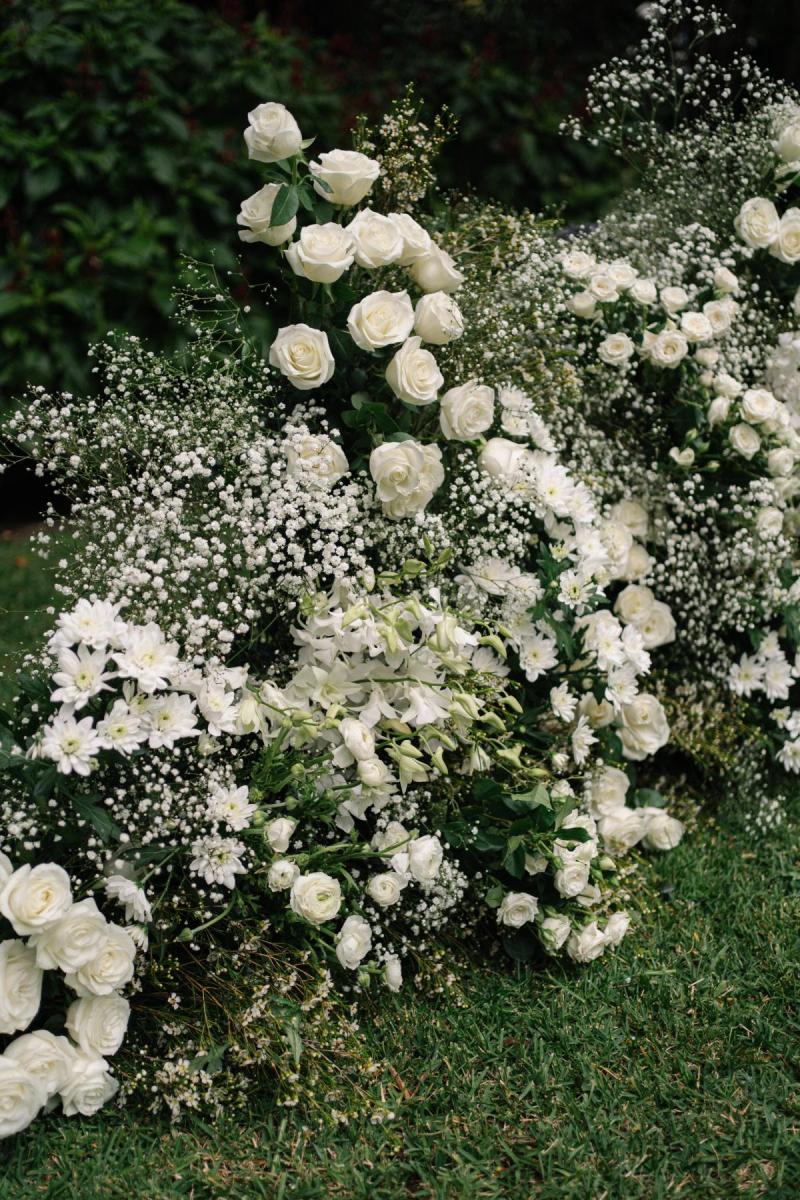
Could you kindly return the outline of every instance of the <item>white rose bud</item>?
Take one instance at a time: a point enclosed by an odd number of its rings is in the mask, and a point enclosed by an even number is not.
[[[294,818],[278,817],[268,822],[264,828],[264,834],[271,849],[276,853],[285,853],[288,849],[291,838],[297,826],[297,822]]]
[[[504,896],[497,913],[497,922],[512,928],[520,928],[525,924],[534,920],[538,909],[538,902],[536,898],[526,893],[509,892]]]
[[[335,938],[336,946],[336,954],[342,966],[348,969],[356,969],[360,963],[369,951],[371,946],[371,929],[368,923],[361,917],[357,915],[352,915],[347,917]]]
[[[766,506],[759,511],[756,521],[756,527],[759,534],[768,539],[773,540],[779,536],[783,529],[783,514],[778,508],[771,506]]]
[[[782,128],[775,143],[775,152],[784,162],[793,163],[800,161],[800,114],[795,113]]]
[[[418,302],[415,310],[414,323],[415,332],[427,343],[435,345],[445,345],[461,337],[464,331],[464,324],[461,312],[455,300],[443,290],[424,295]]]
[[[720,372],[714,377],[713,386],[716,393],[729,399],[733,399],[742,393],[742,384],[732,376],[726,372]]]
[[[300,875],[291,886],[290,905],[292,911],[310,923],[317,926],[334,918],[339,912],[341,905],[341,889],[338,881],[323,872],[313,872],[307,875]]]
[[[393,213],[388,215],[397,228],[403,240],[403,249],[397,264],[404,266],[409,266],[417,259],[423,256],[431,249],[432,241],[427,231],[415,220],[406,213]]]
[[[581,930],[574,930],[567,942],[567,953],[573,961],[584,964],[593,961],[603,953],[606,945],[606,938],[604,933],[600,931],[595,920]]]
[[[274,183],[268,183],[241,203],[240,211],[237,217],[237,224],[244,227],[239,232],[239,238],[246,243],[261,243],[275,247],[288,240],[295,232],[298,220],[293,216],[289,221],[276,226],[270,226],[273,206],[281,185]]]
[[[301,149],[302,135],[295,119],[282,103],[268,102],[259,105],[248,113],[249,127],[243,132],[250,159],[266,163],[274,163],[297,155]]]
[[[296,863],[285,859],[279,859],[272,863],[268,871],[267,880],[270,891],[281,891],[289,889],[298,877],[300,873],[299,868]]]
[[[620,736],[623,746],[623,753],[629,760],[640,761],[655,753],[666,744],[669,738],[669,726],[663,708],[657,698],[647,693],[640,693],[631,703],[622,707],[622,726],[620,730]]]
[[[729,441],[733,448],[746,459],[752,459],[760,448],[761,443],[759,435],[749,424],[738,423],[729,430]]]
[[[731,399],[725,396],[719,395],[711,403],[707,411],[707,415],[709,423],[712,427],[718,424],[724,423],[728,417],[731,404]]]
[[[667,851],[676,848],[683,836],[684,830],[683,824],[660,808],[648,806],[640,810],[643,817],[645,827],[643,841],[643,846],[648,849],[653,850]]]
[[[332,378],[335,364],[325,332],[301,323],[280,329],[270,349],[269,362],[280,370],[293,386],[300,390],[310,390],[322,386]]]
[[[301,231],[299,239],[286,249],[286,258],[295,274],[318,283],[330,284],[338,280],[351,266],[354,260],[354,245],[348,232],[335,222],[307,225]]]
[[[380,907],[387,907],[393,905],[399,901],[404,884],[403,878],[395,871],[379,873],[371,877],[366,890],[369,897]]]
[[[403,251],[403,238],[397,226],[390,218],[377,213],[365,208],[357,214],[346,228],[352,240],[356,262],[365,269],[376,269],[398,261]]]
[[[479,457],[479,465],[481,470],[495,478],[502,478],[509,479],[514,477],[518,471],[524,459],[526,451],[524,447],[507,439],[501,438],[492,438],[484,446]]]
[[[713,280],[715,290],[723,295],[734,294],[739,290],[739,281],[735,274],[724,266],[720,266],[715,269]]]
[[[695,460],[695,452],[690,446],[682,449],[676,447],[672,447],[669,452],[669,457],[673,459],[679,467],[686,468],[692,466]]]
[[[47,1094],[41,1083],[25,1068],[4,1055],[0,1057],[0,1140],[14,1135],[29,1126],[47,1102]]]
[[[450,440],[472,441],[491,427],[494,417],[494,389],[470,379],[466,384],[450,389],[442,396],[440,407],[440,425],[445,437]]]
[[[410,273],[416,284],[426,293],[442,291],[448,293],[456,291],[464,281],[464,276],[456,267],[453,258],[444,250],[432,243],[428,251],[413,261],[410,267]]]
[[[107,1057],[112,1056],[118,1052],[124,1040],[130,1017],[130,1004],[124,997],[114,994],[98,996],[88,996],[73,1002],[68,1009],[66,1026],[73,1040],[85,1053]]]
[[[414,312],[407,292],[392,293],[387,291],[378,291],[366,296],[350,310],[347,323],[348,330],[353,340],[360,349],[371,352],[393,344],[404,342],[409,336],[414,325]]]
[[[756,197],[744,202],[734,223],[735,228],[740,237],[745,243],[754,248],[766,248],[776,240],[780,231],[780,218],[773,202],[763,197]]]
[[[357,151],[336,149],[319,155],[319,162],[309,162],[309,170],[315,181],[314,188],[321,197],[336,206],[351,207],[357,204],[368,194],[380,173],[380,166],[378,162]]]
[[[437,876],[443,859],[443,851],[441,843],[437,837],[432,835],[426,835],[411,841],[408,846],[409,868],[411,874],[417,882],[422,883],[432,882]]]
[[[559,854],[561,865],[554,875],[554,884],[558,892],[566,898],[572,898],[582,892],[589,882],[590,874],[590,863],[587,859],[585,850],[580,845],[577,850],[572,852],[564,851]]]
[[[367,760],[375,757],[375,738],[370,728],[360,720],[349,717],[343,719],[339,725],[339,731],[345,747],[355,760]]]
[[[107,1070],[107,1064],[102,1057],[78,1052],[70,1062],[69,1076],[61,1092],[61,1096],[63,1111],[66,1116],[82,1115],[87,1117],[93,1115],[116,1094],[119,1084]]]
[[[60,919],[72,905],[72,898],[69,877],[59,865],[46,863],[33,867],[27,865],[20,867],[9,877],[0,893],[0,911],[10,923],[17,934],[24,936],[40,932]]]
[[[430,404],[436,400],[438,392],[444,381],[435,359],[431,352],[421,348],[421,337],[410,337],[394,355],[386,371],[386,379],[396,396],[407,403],[419,406]]]

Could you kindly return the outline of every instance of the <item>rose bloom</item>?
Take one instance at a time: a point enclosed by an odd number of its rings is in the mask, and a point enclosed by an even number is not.
[[[739,423],[732,427],[728,435],[730,443],[736,451],[748,460],[754,457],[760,448],[761,442],[759,436],[749,424]]]
[[[630,786],[628,775],[623,771],[612,766],[604,765],[595,772],[591,779],[589,787],[590,811],[594,817],[602,817],[623,806]]]
[[[410,842],[408,846],[409,868],[411,874],[417,882],[424,883],[433,881],[438,875],[443,856],[442,844],[437,837],[432,835],[425,835]]]
[[[237,224],[245,227],[239,231],[239,239],[246,243],[263,243],[274,247],[283,243],[293,235],[297,226],[297,220],[294,216],[287,222],[274,227],[270,225],[274,202],[281,185],[274,183],[268,183],[241,203],[240,211],[237,217]]]
[[[770,253],[784,263],[793,264],[800,261],[800,208],[793,207],[786,210],[781,218],[777,237],[770,245]]]
[[[411,263],[410,272],[416,284],[426,293],[442,291],[448,293],[455,291],[464,281],[464,276],[456,267],[452,256],[432,242],[429,250]]]
[[[295,119],[282,103],[270,102],[261,104],[248,113],[249,127],[243,132],[250,159],[270,164],[297,155],[301,149],[302,135]]]
[[[658,366],[669,369],[676,368],[688,352],[688,343],[684,334],[677,330],[665,330],[655,336],[650,344],[649,353],[652,362]]]
[[[569,299],[568,304],[572,312],[579,318],[588,320],[595,317],[597,310],[597,299],[591,292],[584,290],[572,295]]]
[[[69,1116],[77,1115],[92,1116],[117,1093],[119,1085],[107,1070],[107,1065],[103,1057],[77,1052],[71,1063],[69,1076],[60,1093],[64,1115]]]
[[[580,250],[571,250],[561,260],[561,264],[564,274],[573,279],[582,279],[588,276],[596,267],[596,259],[592,255]]]
[[[268,872],[267,880],[270,890],[275,891],[286,890],[291,887],[300,874],[299,868],[296,863],[285,859],[279,859],[272,863]]]
[[[624,333],[609,334],[598,347],[598,355],[604,363],[611,365],[622,365],[630,359],[634,352],[634,342]]]
[[[559,914],[545,917],[538,928],[540,939],[546,952],[554,954],[562,947],[569,937],[571,930],[571,923],[567,916]]]
[[[422,257],[431,249],[432,241],[427,231],[415,220],[410,215],[403,213],[393,213],[388,215],[398,230],[403,240],[403,249],[397,264],[404,266],[409,266],[417,259]]]
[[[394,221],[369,209],[364,209],[357,214],[347,227],[347,232],[352,240],[356,262],[367,270],[386,266],[399,260],[403,252],[404,244],[403,237]]]
[[[329,486],[334,484],[347,473],[349,466],[347,459],[342,449],[326,435],[309,435],[291,439],[286,447],[287,473],[291,478],[302,478],[307,482],[313,482]]]
[[[647,693],[641,693],[629,704],[623,706],[621,714],[622,724],[619,732],[623,747],[623,755],[630,760],[640,761],[652,754],[666,744],[669,738],[669,727],[665,713],[657,698]]]
[[[696,312],[682,313],[680,325],[681,331],[689,341],[696,342],[708,341],[713,337],[714,331],[710,318],[706,313]]]
[[[26,1028],[35,1017],[41,1002],[43,972],[36,964],[34,951],[21,940],[10,939],[0,942],[0,1034],[12,1034]]]
[[[663,288],[660,293],[661,302],[665,309],[672,314],[676,313],[685,307],[689,301],[688,295],[684,288],[677,286]]]
[[[796,110],[783,127],[780,132],[775,143],[775,151],[782,160],[788,163],[795,163],[800,161],[800,113]]]
[[[69,877],[61,867],[51,862],[34,866],[25,865],[17,869],[7,880],[0,894],[0,912],[10,923],[17,934],[24,936],[40,932],[60,919],[72,905],[72,898]]]
[[[461,337],[464,331],[464,324],[461,312],[455,300],[443,290],[424,295],[417,303],[414,318],[414,329],[424,342],[435,345],[445,345]]]
[[[604,933],[600,931],[595,920],[581,930],[574,930],[567,942],[567,952],[570,958],[579,963],[588,963],[593,961],[603,953],[606,945],[606,938]]]
[[[752,248],[767,248],[778,238],[780,231],[780,218],[773,202],[761,196],[747,200],[743,205],[734,223],[737,233]]]
[[[369,469],[376,486],[376,493],[386,513],[395,520],[423,510],[431,500],[434,493],[444,480],[444,471],[441,461],[441,451],[435,445],[424,445],[411,439],[400,443],[387,442],[375,448],[370,454]]]
[[[394,355],[386,371],[386,379],[396,396],[407,403],[419,406],[430,404],[436,400],[439,388],[443,385],[443,377],[431,352],[422,348],[421,337],[410,337]]]
[[[70,1065],[76,1051],[67,1038],[63,1036],[56,1036],[43,1028],[17,1038],[5,1049],[3,1058],[13,1061],[35,1078],[45,1091],[48,1100],[62,1090],[69,1073]]]
[[[356,205],[368,194],[380,173],[380,166],[378,162],[357,151],[336,149],[319,155],[319,162],[309,162],[309,170],[314,179],[314,188],[321,197],[336,206],[349,207]]]
[[[378,291],[367,296],[351,308],[347,322],[348,330],[353,340],[360,349],[371,352],[389,345],[404,342],[409,336],[414,325],[414,312],[407,292],[392,293],[387,291]]]
[[[306,875],[300,875],[293,883],[290,896],[291,910],[313,925],[320,925],[330,920],[338,914],[341,906],[341,889],[338,881],[323,872],[313,872]]]
[[[630,499],[623,499],[614,504],[610,511],[610,518],[624,525],[634,537],[645,539],[648,533],[649,521],[647,511],[638,501]]]
[[[525,924],[534,920],[538,909],[538,900],[529,894],[509,892],[503,898],[497,914],[498,923],[514,928],[520,928]]]
[[[47,1096],[45,1089],[36,1077],[10,1057],[0,1056],[0,1139],[10,1137],[26,1128],[34,1119],[47,1102]]]
[[[778,407],[776,397],[770,392],[762,387],[745,391],[740,403],[741,407],[741,413],[745,420],[752,424],[758,424],[772,419],[776,414]]]
[[[282,817],[277,817],[268,822],[264,829],[264,835],[271,849],[277,853],[285,853],[289,846],[290,840],[297,826],[297,822],[294,818]]]
[[[440,407],[440,426],[447,440],[473,441],[482,433],[489,429],[494,419],[494,390],[490,387],[480,384],[475,380],[470,380],[466,384],[448,390],[442,397]]]
[[[657,299],[657,290],[655,281],[645,278],[635,280],[630,289],[630,296],[638,303],[645,305],[653,304]]]
[[[526,452],[523,446],[504,438],[492,438],[484,446],[479,457],[479,467],[486,473],[496,478],[512,478],[517,474],[524,459]]]
[[[342,966],[348,969],[356,969],[368,952],[371,946],[371,929],[368,923],[361,917],[357,915],[352,915],[347,917],[335,938],[337,957]]]
[[[106,1057],[115,1055],[123,1043],[130,1016],[130,1004],[125,998],[115,994],[99,996],[88,996],[77,1000],[70,1005],[66,1020],[66,1027],[74,1041],[84,1052]]]
[[[326,333],[302,323],[281,328],[270,348],[269,359],[270,365],[277,367],[295,388],[299,390],[310,390],[322,386],[332,378],[335,364]]]
[[[382,907],[387,907],[397,903],[400,898],[404,883],[403,878],[395,871],[379,873],[371,877],[366,890],[368,895],[373,902]]]
[[[301,231],[299,239],[286,250],[286,258],[295,274],[315,282],[329,284],[338,280],[354,262],[354,247],[350,234],[335,222],[305,226]]]

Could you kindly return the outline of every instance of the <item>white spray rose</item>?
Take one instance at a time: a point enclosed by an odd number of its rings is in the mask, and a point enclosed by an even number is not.
[[[629,551],[621,578],[628,580],[635,580],[640,579],[648,575],[652,568],[652,560],[645,548],[639,542],[634,542]]]
[[[322,386],[332,378],[335,364],[325,332],[301,323],[280,329],[270,349],[269,363],[279,369],[294,387],[300,390],[310,390]]]
[[[269,182],[246,199],[242,201],[236,224],[245,227],[239,230],[239,238],[246,243],[261,243],[275,247],[288,240],[295,232],[298,220],[293,216],[289,221],[276,226],[270,226],[273,206],[281,185]]]
[[[589,290],[583,290],[571,295],[568,301],[568,306],[574,314],[581,319],[588,320],[593,319],[597,312],[597,299]]]
[[[309,170],[315,181],[314,188],[321,197],[336,206],[351,207],[357,204],[368,194],[380,173],[380,166],[378,162],[357,151],[336,149],[319,155],[319,161],[309,162]]]
[[[599,830],[605,846],[614,852],[620,854],[625,853],[643,838],[645,830],[645,822],[639,810],[622,806],[614,809],[600,819]]]
[[[767,464],[770,475],[776,478],[785,477],[791,475],[794,468],[795,460],[795,456],[792,450],[785,446],[775,448],[768,453],[767,458]]]
[[[9,921],[17,934],[24,936],[40,932],[56,922],[65,914],[72,904],[72,896],[68,874],[59,866],[51,862],[34,866],[26,865],[19,868],[9,877],[0,893],[0,911]]]
[[[573,931],[567,942],[567,953],[573,961],[584,964],[593,961],[603,953],[606,945],[605,935],[599,928],[595,920],[582,929]]]
[[[731,403],[731,399],[726,396],[719,395],[711,403],[707,411],[707,417],[711,427],[723,423],[727,420],[729,414]]]
[[[259,105],[248,113],[248,128],[243,132],[250,159],[270,164],[297,155],[301,149],[302,135],[295,119],[282,103],[268,102]]]
[[[267,880],[270,891],[281,891],[289,889],[298,877],[300,873],[299,868],[296,863],[285,859],[279,859],[272,863],[268,871]]]
[[[394,955],[386,957],[384,971],[384,978],[387,988],[392,992],[399,992],[402,986],[402,966],[400,958]]]
[[[458,289],[464,281],[464,276],[456,267],[453,258],[444,250],[432,243],[428,251],[413,261],[410,267],[412,277],[421,290],[428,293],[440,291],[450,293]]]
[[[640,761],[652,754],[665,745],[669,738],[669,726],[663,708],[657,698],[647,693],[640,693],[632,702],[622,708],[622,723],[620,734],[625,757],[631,760]]]
[[[703,306],[703,315],[708,319],[713,335],[721,335],[729,329],[737,307],[731,302],[730,297],[706,301]],[[698,360],[702,362],[709,357],[709,348],[697,351]],[[714,350],[710,359],[705,365],[711,366],[716,365],[717,358]]]
[[[370,294],[351,308],[347,322],[348,330],[355,344],[363,350],[371,352],[389,345],[404,342],[409,336],[414,325],[414,311],[407,292],[392,293],[387,291],[379,291]]]
[[[130,1004],[124,997],[114,994],[98,996],[88,996],[75,1001],[69,1007],[66,1020],[66,1026],[74,1042],[86,1053],[106,1057],[116,1055],[124,1040],[130,1017]]]
[[[647,617],[636,625],[641,635],[643,647],[648,651],[676,640],[676,624],[670,608],[663,602],[655,600]]]
[[[610,517],[615,521],[620,523],[626,527],[634,537],[645,539],[648,533],[649,521],[648,515],[645,509],[638,501],[630,499],[623,499],[614,504],[610,511]]]
[[[602,269],[595,273],[589,278],[587,291],[600,303],[615,303],[619,298],[618,284],[606,270]]]
[[[764,537],[772,540],[778,537],[781,533],[783,529],[783,513],[777,508],[773,506],[766,506],[759,511],[756,521],[756,527],[759,534]]]
[[[346,228],[352,240],[356,262],[365,269],[376,269],[398,261],[403,252],[403,237],[394,221],[369,209],[364,209],[357,214]]]
[[[650,588],[642,585],[629,584],[619,594],[614,605],[614,610],[625,623],[629,623],[639,626],[645,622],[649,617],[655,602],[654,594]]]
[[[371,877],[366,890],[369,897],[378,905],[382,907],[388,907],[399,901],[404,884],[404,880],[398,873],[391,871],[381,873]]]
[[[626,773],[620,769],[605,764],[595,772],[591,779],[589,787],[590,807],[592,815],[599,818],[607,815],[625,804],[625,798],[630,786],[630,782]]]
[[[38,1030],[17,1038],[8,1046],[3,1056],[4,1060],[11,1060],[34,1077],[44,1090],[48,1100],[61,1091],[68,1077],[71,1063],[76,1051],[67,1038],[55,1035],[46,1030]]]
[[[313,925],[320,925],[336,916],[341,908],[341,889],[338,881],[323,872],[313,872],[306,875],[300,875],[292,885],[290,897],[291,910]]]
[[[96,995],[107,995],[123,987],[133,977],[136,946],[126,930],[111,923],[107,923],[105,940],[97,955],[72,973],[66,975],[66,982],[79,996]]]
[[[425,508],[444,479],[444,470],[441,463],[441,451],[435,445],[423,445],[413,440],[397,443],[387,442],[375,448],[370,455],[369,465],[371,475],[376,485],[376,493],[386,513],[395,520],[421,511]]]
[[[587,858],[587,852],[582,845],[575,851],[563,851],[559,854],[561,865],[554,875],[554,884],[558,892],[567,899],[577,896],[587,886],[590,876],[590,862]]]
[[[5,1055],[0,1057],[0,1140],[12,1136],[26,1128],[36,1117],[47,1101],[47,1094],[41,1083],[24,1067]]]
[[[645,305],[649,305],[655,303],[658,295],[656,285],[653,280],[646,278],[640,278],[635,281],[630,289],[630,295],[636,302]]]
[[[545,917],[541,922],[538,928],[540,939],[545,950],[551,954],[557,953],[567,940],[571,932],[571,923],[567,916],[559,914]]]
[[[715,331],[709,316],[704,312],[686,312],[681,315],[680,327],[681,331],[690,342],[702,342],[711,340]]]
[[[77,903],[57,922],[41,933],[33,936],[30,943],[35,950],[37,965],[46,970],[60,969],[64,974],[76,971],[96,956],[104,946],[107,930],[107,921],[92,898]]]
[[[660,298],[663,306],[670,314],[674,314],[685,308],[689,301],[689,296],[684,288],[677,286],[669,286],[662,289],[660,293]]]
[[[739,423],[732,427],[729,433],[729,441],[733,448],[740,454],[748,460],[754,457],[761,445],[760,437],[749,424]]]
[[[13,866],[10,859],[4,853],[0,852],[0,891],[2,889],[13,874]]]
[[[538,902],[536,898],[526,893],[509,892],[504,896],[497,913],[498,923],[514,928],[520,928],[525,924],[534,920],[538,909]]]
[[[318,283],[330,284],[336,281],[352,266],[354,259],[354,247],[349,232],[334,221],[323,224],[306,225],[301,231],[299,239],[286,249],[286,258],[295,274]]]
[[[388,768],[378,757],[361,760],[357,762],[357,772],[359,780],[365,787],[374,788],[384,787],[390,780],[390,773]]]
[[[678,330],[665,330],[658,334],[650,343],[649,352],[651,361],[661,368],[672,369],[678,366],[688,352],[688,343],[684,334]]]
[[[440,407],[440,425],[445,437],[450,440],[473,441],[482,433],[489,429],[494,419],[494,389],[470,379],[466,384],[448,390],[442,397]]]
[[[634,343],[625,333],[614,333],[608,335],[600,344],[598,348],[598,355],[602,361],[609,365],[622,365],[630,359],[635,350]]]
[[[751,424],[758,424],[773,419],[777,411],[777,400],[771,392],[762,388],[756,388],[745,391],[740,403],[742,417]]]
[[[393,213],[388,215],[397,228],[403,240],[403,248],[398,263],[402,266],[409,266],[417,259],[421,257],[429,251],[432,245],[431,237],[421,225],[409,215],[404,213]]]
[[[627,933],[630,926],[630,916],[625,912],[618,912],[611,915],[608,920],[604,932],[605,939],[607,945],[613,947],[621,943]]]
[[[11,1034],[26,1028],[34,1018],[40,1006],[43,972],[36,964],[34,951],[21,940],[9,939],[0,943],[0,1034]]]
[[[739,290],[739,282],[737,276],[729,269],[723,266],[720,266],[715,269],[713,280],[714,286],[717,291],[723,295],[734,294]]]
[[[431,882],[437,877],[443,858],[443,849],[438,837],[431,835],[425,835],[410,842],[407,849],[409,860],[409,870],[414,879],[421,884]]]
[[[714,391],[719,395],[732,400],[742,393],[742,384],[728,373],[723,371],[715,375],[713,382]]]
[[[386,378],[392,390],[398,398],[416,406],[422,406],[434,402],[444,381],[435,359],[431,352],[422,348],[421,338],[415,336],[408,339],[392,358],[386,371]]]
[[[371,946],[371,929],[368,923],[361,917],[357,915],[352,915],[347,917],[335,939],[337,957],[342,966],[348,969],[356,969],[368,952]]]
[[[435,345],[445,345],[461,337],[464,331],[464,324],[462,314],[455,300],[444,291],[437,291],[425,295],[418,302],[415,310],[414,323],[415,332],[427,343]]]
[[[282,817],[277,817],[268,822],[264,829],[264,835],[271,849],[277,853],[285,853],[288,849],[291,838],[297,826],[297,822],[294,818]]]
[[[800,208],[792,207],[784,212],[781,218],[777,237],[770,246],[770,253],[784,263],[793,264],[800,261]]]
[[[525,448],[516,443],[504,438],[492,438],[484,446],[479,456],[479,467],[486,473],[496,478],[510,479],[515,476],[525,458]]]
[[[643,845],[648,849],[653,850],[668,851],[677,847],[683,837],[684,827],[680,821],[672,817],[662,809],[648,806],[640,809],[644,822],[644,830]]]
[[[108,1071],[106,1061],[99,1056],[78,1052],[71,1061],[69,1076],[61,1092],[63,1111],[66,1116],[82,1115],[87,1117],[92,1116],[117,1093],[119,1084]]]
[[[595,270],[597,263],[593,255],[580,250],[571,250],[562,257],[561,264],[564,274],[573,279],[584,279]]]
[[[734,223],[737,233],[744,242],[754,248],[765,248],[771,245],[780,234],[780,219],[776,208],[772,201],[762,197],[757,197],[748,200],[743,204]]]

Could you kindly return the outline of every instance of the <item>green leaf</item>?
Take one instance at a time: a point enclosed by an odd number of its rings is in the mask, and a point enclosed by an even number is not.
[[[524,930],[520,930],[503,936],[502,942],[505,952],[515,961],[522,963],[527,963],[536,955],[538,948],[538,942],[534,935]]]
[[[636,807],[642,807],[649,806],[662,808],[666,805],[666,801],[660,792],[654,789],[644,788],[640,788],[635,791],[634,796],[634,803]]]
[[[294,185],[283,184],[277,194],[273,204],[270,227],[274,227],[288,223],[296,214],[299,204],[299,197],[298,188]]]
[[[61,181],[61,173],[55,165],[49,165],[44,167],[26,172],[24,181],[25,193],[30,201],[35,202],[43,199],[57,190]]]
[[[106,810],[97,803],[97,797],[79,795],[70,797],[72,804],[81,817],[89,822],[104,842],[119,838],[121,831]]]

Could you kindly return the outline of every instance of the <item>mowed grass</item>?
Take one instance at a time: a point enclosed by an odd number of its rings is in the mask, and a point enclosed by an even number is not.
[[[472,966],[459,993],[432,998],[387,995],[363,1018],[371,1052],[388,1064],[386,1099],[397,1113],[394,1122],[307,1130],[299,1112],[274,1109],[267,1096],[247,1112],[171,1128],[169,1121],[115,1108],[91,1120],[46,1117],[0,1149],[1,1200],[45,1196],[56,1200],[283,1197],[389,1200],[407,1197],[465,1200],[721,1198],[742,1197],[792,1198],[800,1195],[800,1127],[798,981],[800,954],[799,815],[796,811],[780,830],[754,846],[726,820],[704,820],[674,853],[655,859],[649,873],[652,912],[621,948],[584,970],[556,964],[537,970]],[[3,596],[10,573],[3,569],[0,580]]]

